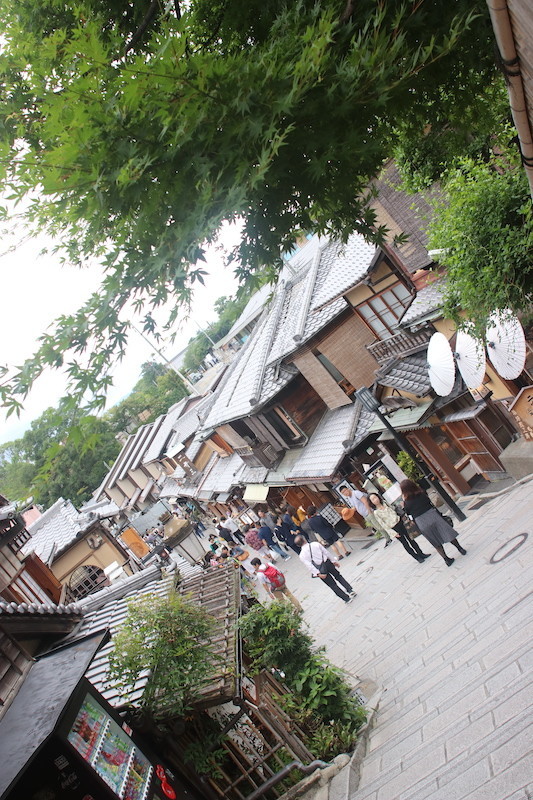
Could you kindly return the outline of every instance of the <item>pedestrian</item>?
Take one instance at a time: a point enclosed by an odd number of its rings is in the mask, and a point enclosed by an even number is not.
[[[355,509],[363,518],[365,522],[375,528],[383,531],[386,539],[385,548],[392,542],[390,535],[380,527],[379,523],[373,512],[373,508],[370,503],[367,494],[357,489],[351,489],[349,486],[345,485],[340,488],[340,493],[344,496],[346,504]]]
[[[282,541],[297,554],[300,554],[300,549],[294,542],[295,536],[301,532],[294,528],[294,524],[285,522],[285,517],[278,516],[276,519],[276,525],[274,533],[279,541]]]
[[[266,511],[262,510],[258,510],[257,513],[259,517],[260,521],[262,525],[267,525],[273,533],[276,526],[275,515],[267,509]]]
[[[262,556],[270,560],[276,560],[276,557],[273,559],[273,555],[265,545],[260,536],[257,530],[249,525],[245,525],[243,529],[244,531],[244,539],[247,546]]]
[[[389,534],[395,536],[400,542],[408,554],[415,558],[419,563],[423,563],[426,558],[430,557],[430,553],[425,555],[415,540],[411,540],[403,522],[400,517],[393,508],[386,504],[378,494],[372,493],[369,496],[369,500],[374,509],[374,514],[382,529],[388,529]]]
[[[262,541],[264,546],[265,546],[271,551],[273,551],[283,558],[284,560],[288,560],[290,557],[274,539],[274,534],[268,525],[264,524],[259,529],[258,534]]]
[[[308,543],[302,535],[296,536],[296,543],[301,549],[299,557],[302,562],[311,573],[313,578],[319,577],[330,589],[346,603],[348,603],[357,595],[352,587],[341,574],[337,567],[337,562],[333,562],[327,550],[318,542],[314,542]]]
[[[224,527],[230,531],[233,537],[241,543],[244,543],[244,539],[237,523],[229,513],[228,514],[224,522]]]
[[[332,548],[339,560],[352,554],[340,539],[340,536],[332,525],[318,513],[316,507],[313,505],[308,507],[307,511],[309,524],[311,528],[320,539],[324,541],[327,546]]]
[[[447,566],[451,566],[455,559],[447,556],[443,546],[446,543],[451,543],[464,556],[467,551],[458,543],[455,529],[446,522],[442,516],[432,504],[424,490],[412,480],[405,480],[400,483],[401,492],[404,499],[404,511],[412,517],[420,531],[446,562]]]
[[[260,559],[256,557],[251,560],[258,582],[262,584],[271,599],[283,602],[287,600],[291,602],[298,612],[303,612],[303,608],[297,599],[290,591],[287,587],[285,577],[282,572],[272,565],[263,565]]]

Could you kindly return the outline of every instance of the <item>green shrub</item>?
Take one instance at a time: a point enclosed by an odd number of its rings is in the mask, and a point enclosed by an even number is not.
[[[365,710],[356,699],[351,696],[350,689],[341,672],[326,659],[323,648],[314,649],[312,637],[303,631],[304,622],[291,606],[281,603],[273,603],[268,607],[256,606],[244,616],[240,623],[246,645],[246,651],[252,658],[252,670],[275,669],[282,672],[282,678],[291,692],[278,698],[279,703],[304,733],[307,745],[317,757],[328,759],[352,746],[358,730],[366,718]]]

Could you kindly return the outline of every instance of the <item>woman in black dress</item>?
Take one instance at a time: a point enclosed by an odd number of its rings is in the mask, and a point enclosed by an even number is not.
[[[443,548],[444,543],[452,543],[461,554],[465,555],[467,551],[458,543],[455,529],[448,524],[437,510],[431,503],[427,495],[419,485],[410,480],[403,480],[400,485],[404,501],[404,508],[406,513],[412,516],[419,530],[435,548],[449,567],[454,562],[454,558],[448,557]]]

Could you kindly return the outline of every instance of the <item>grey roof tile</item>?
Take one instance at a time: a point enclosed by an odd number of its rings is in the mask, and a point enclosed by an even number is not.
[[[365,241],[364,237],[353,234],[345,245],[337,242],[329,242],[325,247],[322,252],[311,304],[311,310],[320,308],[349,290],[365,277],[377,251],[376,246]]]
[[[149,463],[159,458],[165,447],[171,435],[175,425],[189,399],[187,396],[172,406],[164,417],[154,438],[143,456],[143,463]]]
[[[302,449],[300,457],[287,477],[291,481],[306,479],[326,479],[334,474],[344,456],[347,449],[352,449],[357,443],[363,439],[370,426],[373,415],[368,415],[358,402],[337,409],[328,411],[311,437],[307,445]]]
[[[22,547],[24,555],[34,551],[46,564],[53,553],[58,553],[68,546],[80,533],[88,528],[96,520],[87,514],[80,514],[69,500],[59,499],[35,521],[28,526],[28,531],[31,535],[31,539]]]
[[[412,324],[417,321],[421,320],[427,315],[439,309],[442,305],[446,282],[446,278],[442,277],[431,282],[419,291],[411,304],[402,317],[399,324],[402,328]]]
[[[428,371],[426,349],[425,351],[408,356],[402,359],[397,359],[385,366],[376,373],[376,381],[380,385],[406,391],[419,396],[423,396],[427,395],[431,388]]]

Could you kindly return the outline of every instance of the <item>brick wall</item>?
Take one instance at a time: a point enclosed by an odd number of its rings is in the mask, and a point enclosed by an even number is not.
[[[354,314],[346,319],[344,323],[333,331],[317,345],[318,350],[326,356],[329,360],[350,382],[357,389],[363,386],[369,386],[375,381],[375,373],[379,366],[377,362],[367,350],[366,345],[374,342],[376,338],[359,317]]]

